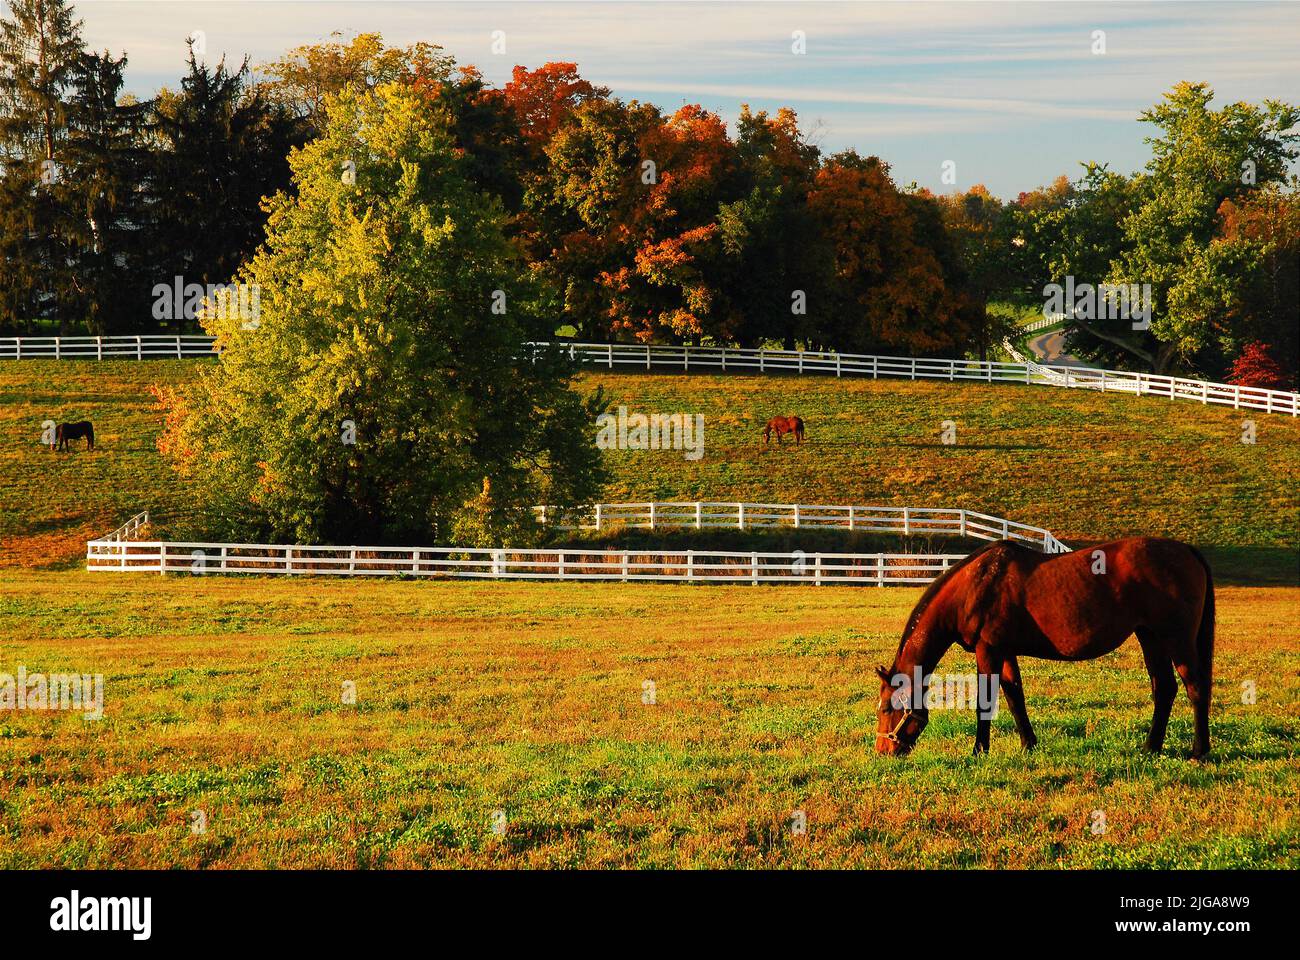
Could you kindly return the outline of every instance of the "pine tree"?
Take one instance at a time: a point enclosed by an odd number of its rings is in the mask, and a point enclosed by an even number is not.
[[[232,73],[221,60],[213,70],[195,59],[192,49],[180,92],[164,91],[158,97],[155,131],[160,144],[150,179],[151,215],[148,227],[154,250],[152,283],[170,283],[177,275],[187,284],[227,284],[255,251],[262,238],[266,219],[261,202],[289,184],[288,153],[306,140],[304,123],[250,84],[247,60]]]
[[[0,20],[0,254],[6,267],[0,275],[0,327],[19,328],[38,316],[58,320],[61,332],[72,318],[70,277],[66,268],[73,229],[68,213],[67,193],[69,185],[62,169],[68,140],[67,96],[83,56],[80,26],[66,0],[10,0],[10,18]]]
[[[148,154],[144,137],[149,104],[120,97],[126,56],[116,59],[108,53],[85,55],[73,81],[74,91],[68,110],[70,133],[67,148],[68,199],[74,206],[72,275],[75,299],[91,333],[98,335],[140,328],[150,320],[147,259],[145,193]]]

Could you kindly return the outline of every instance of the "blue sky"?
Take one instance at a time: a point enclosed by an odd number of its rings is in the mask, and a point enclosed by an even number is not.
[[[625,99],[649,100],[669,110],[696,101],[733,122],[743,102],[757,110],[792,106],[825,151],[851,148],[886,159],[898,180],[949,192],[939,179],[945,160],[955,162],[958,189],[980,182],[1004,198],[1048,182],[1060,173],[1077,176],[1080,161],[1096,160],[1128,173],[1148,159],[1137,115],[1181,79],[1207,81],[1222,102],[1271,98],[1300,103],[1300,3],[948,3],[944,2],[718,3],[263,2],[259,0],[82,0],[76,4],[90,46],[129,54],[128,86],[141,97],[179,81],[189,32],[203,30],[211,62],[222,54],[262,63],[297,45],[324,40],[333,32],[377,31],[397,47],[421,40],[440,44],[460,62],[476,64],[491,83],[504,83],[514,65],[574,60],[585,77]],[[793,31],[806,35],[806,54],[791,52]],[[505,54],[492,53],[492,33],[505,31]],[[1094,54],[1093,32],[1105,31],[1105,54]]]

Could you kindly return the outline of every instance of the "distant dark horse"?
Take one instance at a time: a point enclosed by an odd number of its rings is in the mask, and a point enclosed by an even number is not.
[[[876,748],[879,753],[907,754],[929,721],[923,693],[901,690],[920,672],[923,685],[952,643],[974,652],[981,680],[996,683],[1005,694],[1024,748],[1031,749],[1037,742],[1027,715],[1017,656],[1068,661],[1100,658],[1136,634],[1150,678],[1154,712],[1146,749],[1160,752],[1177,687],[1175,669],[1192,704],[1195,728],[1192,756],[1196,760],[1208,754],[1215,609],[1211,571],[1199,551],[1178,541],[1140,537],[1115,541],[1061,555],[1046,555],[1006,541],[991,544],[964,559],[929,586],[909,617],[892,668],[876,668],[881,681]],[[990,711],[984,710],[977,721],[975,754],[989,750]]]
[[[801,418],[796,416],[777,416],[772,418],[767,422],[764,432],[765,443],[769,443],[772,432],[776,432],[779,444],[785,433],[794,433],[797,445],[803,442],[805,435],[804,423]]]
[[[56,429],[56,450],[69,450],[69,441],[79,439],[84,437],[87,441],[87,450],[94,450],[94,434],[93,425],[88,421],[78,421],[80,422],[59,424]]]

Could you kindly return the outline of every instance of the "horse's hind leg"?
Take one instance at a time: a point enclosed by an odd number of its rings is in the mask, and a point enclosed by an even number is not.
[[[1210,685],[1202,676],[1198,667],[1193,643],[1188,643],[1185,650],[1181,645],[1175,648],[1173,659],[1173,665],[1182,681],[1188,697],[1192,704],[1195,730],[1192,754],[1193,759],[1204,757],[1209,751],[1209,717],[1211,690]]]
[[[1008,657],[1002,666],[1001,675],[1001,690],[1005,694],[1024,749],[1031,750],[1037,745],[1037,739],[1027,714],[1021,677],[1016,657]]]
[[[1141,627],[1137,632],[1145,664],[1149,674],[1154,705],[1152,722],[1146,745],[1148,751],[1158,753],[1162,749],[1166,733],[1167,723],[1176,694],[1177,686],[1168,646],[1160,641],[1152,632]]]

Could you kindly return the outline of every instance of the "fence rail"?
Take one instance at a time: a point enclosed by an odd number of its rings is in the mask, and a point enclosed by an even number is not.
[[[689,346],[561,343],[573,359],[602,367],[675,368],[685,371],[709,369],[755,372],[865,376],[874,378],[919,379],[997,383],[1018,383],[1161,397],[1295,416],[1300,415],[1300,394],[1145,373],[1037,363],[916,358],[795,351]]]
[[[541,549],[472,549],[452,547],[396,547],[316,546],[112,540],[104,539],[87,543],[88,571],[218,574],[365,576],[403,576],[439,579],[471,579],[702,582],[736,584],[782,584],[883,586],[926,584],[964,558],[962,554],[929,555],[774,552]]]
[[[897,357],[819,352],[691,346],[570,343],[559,344],[573,359],[612,370],[620,367],[734,371],[741,372],[815,374],[863,377],[1031,384],[1169,398],[1293,416],[1300,415],[1300,394],[1153,374],[1033,363]],[[212,337],[144,335],[120,337],[48,337],[0,338],[0,359],[73,358],[104,359],[213,356]],[[541,342],[524,346],[551,346]]]
[[[40,337],[0,338],[0,359],[128,359],[210,357],[214,355],[214,337],[203,335],[133,335],[98,337]]]
[[[1046,529],[962,509],[883,506],[781,504],[729,502],[650,502],[595,504],[562,516],[554,507],[542,506],[533,508],[542,522],[556,529],[602,530],[617,527],[660,529],[755,529],[781,527],[830,529],[910,535],[947,535],[989,540],[1009,539],[1030,543],[1048,553],[1063,553],[1071,550]]]

